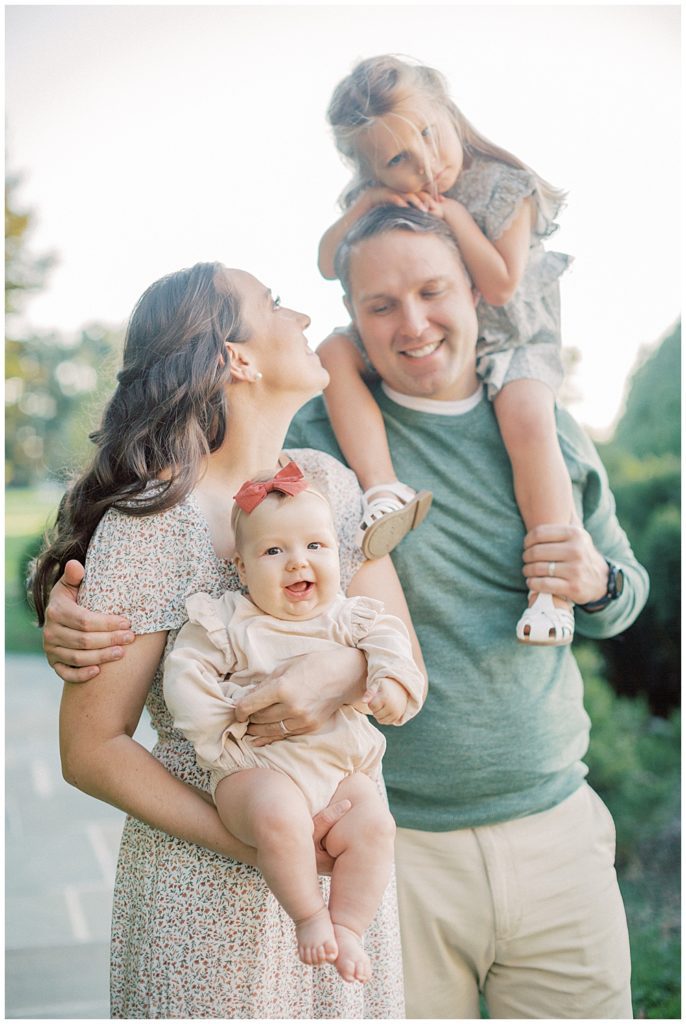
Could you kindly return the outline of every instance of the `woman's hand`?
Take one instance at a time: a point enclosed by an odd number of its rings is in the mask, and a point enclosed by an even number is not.
[[[120,659],[124,654],[124,646],[133,642],[135,637],[126,618],[118,615],[99,614],[79,606],[77,602],[79,588],[84,576],[84,568],[77,560],[70,560],[66,565],[63,575],[52,588],[46,612],[46,622],[43,631],[43,648],[50,665],[64,682],[86,682],[99,674],[99,665]]]
[[[330,652],[306,654],[291,661],[236,701],[236,721],[250,721],[248,733],[255,738],[255,746],[263,746],[289,735],[298,735],[316,731],[344,704],[353,703],[360,699],[365,689],[367,664],[363,653],[353,648],[342,648],[333,659]]]
[[[597,550],[589,533],[582,526],[545,524],[535,528],[527,534],[524,540],[523,572],[530,590],[537,593],[546,592],[580,605],[600,599],[607,591],[608,567],[604,558]]]

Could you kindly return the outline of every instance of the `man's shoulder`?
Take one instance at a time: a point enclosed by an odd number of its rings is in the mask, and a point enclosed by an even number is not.
[[[600,458],[593,442],[586,430],[582,427],[567,409],[557,406],[556,411],[556,418],[558,435],[561,447],[566,457],[585,464],[589,464],[596,468],[601,464]]]
[[[292,421],[287,434],[285,444],[285,448],[311,448],[326,452],[345,464],[343,456],[337,443],[328,416],[323,398],[321,395],[308,402],[296,415]]]

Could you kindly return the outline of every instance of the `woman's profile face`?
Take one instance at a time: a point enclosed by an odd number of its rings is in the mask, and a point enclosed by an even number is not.
[[[308,316],[282,305],[278,296],[273,295],[271,290],[250,274],[241,270],[231,269],[225,271],[229,285],[240,298],[242,320],[246,329],[254,369],[262,375],[261,383],[276,390],[301,392],[308,397],[319,392],[328,384],[329,378],[317,355],[309,346],[304,332],[311,322]]]

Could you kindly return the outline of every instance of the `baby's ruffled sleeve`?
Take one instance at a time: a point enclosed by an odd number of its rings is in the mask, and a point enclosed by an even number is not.
[[[165,512],[149,516],[131,516],[117,510],[109,510],[101,521],[90,543],[85,564],[85,578],[79,594],[79,603],[94,611],[118,613],[129,618],[134,633],[141,634],[178,628],[186,619],[185,600],[187,595],[203,588],[202,570],[207,568],[208,556],[202,546],[199,526],[189,506],[179,505]]]
[[[383,604],[371,598],[355,597],[346,601],[346,610],[350,618],[350,627],[355,646],[364,652],[367,658],[368,670],[367,682],[370,689],[387,677],[395,679],[405,688],[408,698],[408,704],[402,719],[396,724],[401,725],[417,714],[422,706],[425,693],[425,680],[413,660],[411,643],[405,625],[399,618],[385,612]]]

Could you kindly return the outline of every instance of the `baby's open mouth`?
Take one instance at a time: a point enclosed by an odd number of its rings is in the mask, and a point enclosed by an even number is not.
[[[306,596],[310,593],[314,586],[314,582],[302,580],[285,587],[286,591],[293,596],[299,597]]]

